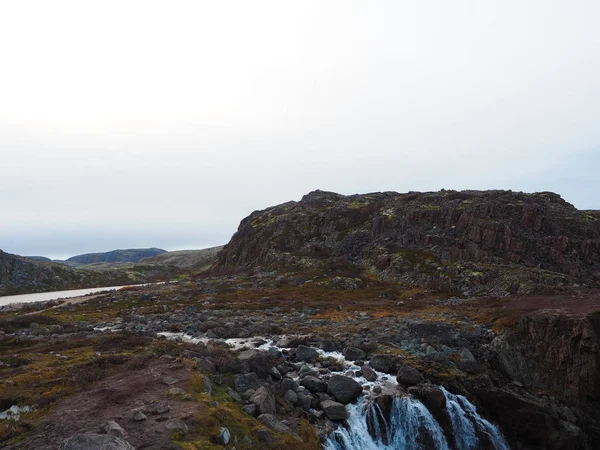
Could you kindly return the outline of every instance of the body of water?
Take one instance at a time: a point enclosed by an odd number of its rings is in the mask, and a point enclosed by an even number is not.
[[[148,284],[139,284],[136,285],[104,287],[70,290],[48,292],[5,296],[0,296],[0,306],[18,303],[28,303],[45,301],[59,299],[78,297],[101,292],[111,290],[118,290],[126,287],[143,286]]]

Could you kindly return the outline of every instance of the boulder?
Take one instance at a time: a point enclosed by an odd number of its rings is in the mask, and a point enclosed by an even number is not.
[[[319,403],[324,412],[327,418],[333,421],[342,421],[347,418],[347,414],[345,406],[341,403],[336,402],[331,400],[326,400]]]
[[[343,351],[342,353],[346,360],[350,361],[363,360],[367,357],[364,351],[358,348],[354,347],[346,347]]]
[[[273,393],[265,386],[261,386],[252,396],[249,400],[253,403],[256,404],[259,414],[275,414],[276,410],[275,397]]]
[[[372,382],[377,380],[377,375],[370,367],[366,366],[363,365],[361,368],[361,372],[363,377],[368,381]]]
[[[406,386],[411,386],[416,385],[424,381],[423,377],[419,371],[409,366],[401,365],[398,370],[397,375],[397,380],[399,384]]]
[[[317,359],[319,354],[317,350],[311,347],[308,347],[300,344],[296,350],[296,360],[311,363],[315,362]]]
[[[327,383],[326,383],[318,378],[311,376],[307,376],[300,381],[300,385],[306,388],[309,392],[313,393],[326,392],[327,390]]]
[[[265,413],[258,416],[258,420],[269,428],[279,433],[286,433],[291,434],[290,428],[284,424],[272,414]]]
[[[134,447],[126,441],[121,438],[112,435],[106,434],[87,433],[73,436],[66,439],[59,445],[59,450],[134,450]]]
[[[352,402],[363,393],[362,386],[351,378],[341,375],[333,375],[330,380],[327,389],[328,394],[334,398],[339,402],[345,404]]]
[[[221,444],[221,445],[225,446],[230,442],[231,436],[230,432],[227,427],[223,427],[219,429],[219,434],[217,437],[217,443]]]
[[[272,373],[273,364],[271,355],[267,352],[254,349],[243,351],[238,355],[238,359],[243,365],[247,372],[255,372],[260,378],[265,378]]]
[[[121,438],[125,436],[126,432],[125,431],[117,422],[113,421],[109,421],[105,424],[104,429],[104,431],[108,434]]]
[[[395,360],[394,356],[390,355],[382,354],[377,354],[370,358],[369,365],[375,370],[381,372],[388,373],[392,373],[395,364]]]

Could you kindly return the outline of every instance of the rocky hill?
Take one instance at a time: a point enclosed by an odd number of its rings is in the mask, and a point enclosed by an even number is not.
[[[305,195],[300,202],[290,202],[253,213],[242,221],[237,232],[221,252],[213,269],[216,273],[256,268],[271,270],[334,271],[342,268],[359,272],[366,271],[387,279],[472,295],[498,295],[523,294],[543,290],[559,290],[565,286],[579,285],[600,286],[600,217],[593,211],[580,211],[556,194],[548,192],[530,194],[508,191],[469,191],[411,192],[403,194],[390,192],[345,196],[331,192],[315,191]]]
[[[100,263],[134,263],[146,258],[166,253],[166,250],[155,248],[148,248],[146,249],[134,249],[116,250],[100,253],[93,253],[78,255],[67,259],[65,263],[75,266]]]
[[[168,252],[140,260],[140,264],[157,264],[171,266],[186,271],[203,271],[209,269],[216,259],[223,246],[214,247],[198,250],[185,250]]]
[[[71,268],[62,264],[33,261],[27,258],[7,253],[0,250],[0,295],[8,295],[35,292],[40,292],[101,286],[108,286],[122,284],[127,284],[131,282],[124,273],[112,272],[96,272]]]

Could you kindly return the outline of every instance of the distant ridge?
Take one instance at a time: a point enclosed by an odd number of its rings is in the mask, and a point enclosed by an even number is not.
[[[143,259],[167,253],[167,250],[156,248],[146,248],[144,249],[119,249],[107,252],[91,253],[74,256],[65,260],[65,263],[70,265],[75,266],[99,263],[136,263]]]

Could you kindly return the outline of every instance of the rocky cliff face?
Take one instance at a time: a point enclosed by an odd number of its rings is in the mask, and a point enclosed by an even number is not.
[[[526,387],[541,387],[564,397],[569,397],[576,401],[584,403],[597,402],[600,397],[600,317],[597,313],[588,315],[580,314],[563,315],[543,311],[522,317],[511,331],[496,338],[490,345],[493,355],[491,359],[496,369],[511,379],[519,381]]]
[[[600,285],[600,220],[596,214],[580,211],[553,193],[526,194],[509,191],[449,191],[399,194],[392,192],[346,196],[329,192],[315,191],[303,197],[300,202],[291,202],[253,213],[242,221],[237,232],[220,254],[214,270],[223,271],[247,268],[325,270],[337,265],[350,264],[375,272],[386,278],[471,294],[491,294],[502,295],[524,293],[576,283],[594,286]]]
[[[101,273],[75,269],[59,264],[33,261],[23,257],[6,253],[0,250],[0,295],[8,295],[33,292],[39,292],[100,286],[109,286],[117,284],[126,284],[128,280],[126,275],[106,272]]]

